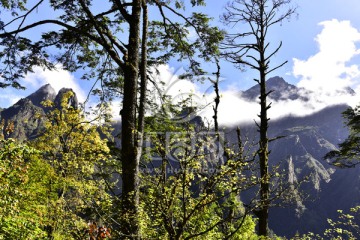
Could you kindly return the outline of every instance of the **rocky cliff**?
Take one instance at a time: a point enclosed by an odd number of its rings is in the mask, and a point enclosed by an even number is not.
[[[3,133],[6,138],[15,138],[21,141],[23,141],[35,138],[41,134],[43,127],[46,112],[50,110],[50,108],[44,108],[41,102],[47,100],[53,101],[55,103],[55,107],[59,107],[60,100],[64,93],[73,90],[64,88],[62,89],[56,94],[55,90],[48,84],[43,86],[35,92],[31,94],[25,98],[21,99],[16,103],[8,108],[4,109],[0,112],[1,120],[4,125],[3,129]],[[69,100],[69,104],[74,107],[78,107],[78,101],[75,93],[74,96]],[[5,129],[10,129],[10,131],[5,131]]]

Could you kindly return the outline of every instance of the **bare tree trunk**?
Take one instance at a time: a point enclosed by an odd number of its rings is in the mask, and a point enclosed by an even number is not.
[[[261,236],[268,236],[268,222],[269,200],[269,186],[268,163],[269,159],[268,140],[267,132],[268,126],[268,122],[267,113],[268,107],[266,99],[267,98],[266,93],[266,83],[265,74],[261,73],[260,88],[261,89],[260,100],[261,109],[260,116],[260,130],[259,128],[260,136],[260,144],[259,142],[260,148],[259,154],[260,176],[261,181],[260,184],[260,209],[258,213],[259,221],[259,225],[258,234]]]
[[[263,17],[265,9],[264,2],[261,2],[259,10],[261,11],[259,15],[260,19],[259,29],[260,28],[259,48],[260,58],[259,64],[260,82],[259,80],[260,88],[260,105],[261,109],[260,114],[260,125],[259,130],[260,134],[259,151],[260,179],[261,179],[260,186],[260,209],[258,213],[259,221],[259,225],[258,234],[261,236],[268,236],[268,228],[269,196],[270,198],[269,187],[268,162],[269,160],[268,139],[267,133],[269,120],[267,116],[267,111],[270,107],[267,105],[266,74],[268,67],[265,58],[265,34],[266,22]]]
[[[218,59],[216,59],[217,70],[218,71],[214,73],[216,76],[216,80],[212,81],[215,93],[215,96],[214,101],[215,105],[213,106],[214,116],[213,114],[214,124],[214,129],[218,139],[217,139],[219,142],[219,135],[218,116],[218,108],[220,101],[219,87],[220,71],[220,65]]]

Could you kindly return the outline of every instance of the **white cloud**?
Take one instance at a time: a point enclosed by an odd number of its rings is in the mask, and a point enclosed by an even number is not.
[[[71,88],[76,94],[80,102],[85,101],[86,97],[85,93],[81,87],[77,82],[75,78],[71,73],[67,71],[62,69],[60,65],[56,70],[43,70],[42,68],[38,67],[35,68],[33,73],[29,73],[25,78],[24,81],[27,86],[31,86],[31,88],[36,90],[42,86],[49,83],[54,89],[57,93],[61,88]]]
[[[168,65],[160,65],[156,67],[159,74],[155,74],[155,70],[153,76],[157,84],[158,88],[157,90],[152,84],[148,87],[152,88],[150,89],[152,100],[161,105],[160,99],[160,95],[166,95],[171,97],[171,103],[175,105],[187,99],[191,98],[191,104],[194,106],[200,106],[206,105],[206,100],[203,95],[205,95],[199,91],[198,85],[186,79],[180,79],[179,76],[184,73],[184,69],[181,68],[176,70]]]
[[[25,77],[21,82],[22,85],[26,87],[26,90],[19,90],[11,88],[7,88],[2,90],[2,94],[0,96],[0,107],[6,108],[14,104],[19,100],[26,97],[37,90],[42,86],[46,84],[50,84],[54,89],[57,93],[61,88],[71,88],[76,94],[80,103],[86,101],[87,94],[82,88],[76,78],[69,72],[60,68],[62,67],[60,65],[57,70],[50,71],[48,70],[44,70],[39,67],[35,67],[33,73],[28,73]],[[116,100],[110,103],[110,110],[114,121],[119,121],[120,119],[121,100]],[[86,105],[87,109],[91,107],[95,109],[98,102],[95,98],[90,98],[90,101]],[[95,118],[95,116],[91,114],[88,118],[91,119]]]
[[[206,81],[202,84],[184,79],[179,79],[179,75],[184,73],[183,69],[176,70],[166,65],[159,65],[157,69],[159,71],[159,75],[155,76],[157,83],[163,82],[162,89],[163,94],[169,95],[172,99],[172,104],[177,104],[183,100],[191,97],[190,105],[199,107],[197,114],[203,117],[205,121],[213,124],[213,108],[212,108],[215,95],[213,91],[213,85],[208,81]],[[239,90],[228,88],[230,89],[221,93],[221,101],[219,106],[218,119],[222,125],[231,125],[235,123],[251,121],[256,117],[258,104],[242,100],[239,96]],[[153,98],[159,103],[157,91],[153,88],[151,90]]]
[[[360,53],[360,50],[356,47],[356,43],[360,42],[360,32],[352,26],[349,21],[341,21],[334,19],[333,20],[321,22],[319,25],[323,27],[323,29],[320,34],[319,33],[315,39],[319,48],[319,52],[305,60],[301,60],[294,58],[294,63],[293,72],[294,76],[300,78],[298,86],[320,93],[324,93],[336,96],[338,94],[338,90],[351,86],[356,88],[357,83],[353,80],[360,77],[360,70],[358,66],[349,62]]]
[[[301,99],[294,100],[290,100],[274,101],[268,113],[270,118],[273,120],[290,115],[295,116],[304,116],[312,114],[321,110],[329,106],[341,104],[345,104],[354,105],[356,102],[356,96],[352,96],[347,94],[339,94],[338,96],[334,95],[322,94],[318,94],[315,92],[309,93],[305,93],[309,100],[308,101],[300,100]],[[270,98],[269,101],[272,101]]]
[[[122,102],[119,100],[114,100],[113,102],[112,100],[110,107],[112,119],[115,121],[121,121],[121,118],[120,111],[122,108]]]
[[[255,119],[257,119],[257,115],[260,110],[259,104],[255,102],[250,102],[240,98],[239,91],[235,89],[233,90],[228,90],[221,93],[220,102],[218,112],[218,118],[219,124],[225,126],[229,126],[240,123],[252,122]],[[214,113],[212,108],[213,104],[207,108],[207,111],[204,111],[204,117],[209,120],[211,120]],[[214,100],[215,94],[208,95],[209,102]]]
[[[301,79],[296,86],[304,89],[300,94],[307,97],[307,101],[300,99],[295,100],[275,101],[269,99],[269,102],[273,102],[272,107],[268,113],[269,117],[273,120],[289,115],[300,116],[308,115],[321,110],[329,106],[339,104],[348,104],[353,106],[359,102],[358,95],[352,97],[345,88],[350,87],[360,94],[360,69],[354,62],[354,58],[360,54],[360,50],[357,46],[360,41],[360,31],[353,27],[349,21],[344,21],[332,20],[319,23],[323,29],[315,38],[319,49],[317,53],[305,60],[294,59],[293,75]],[[250,102],[240,99],[236,89],[223,92],[219,108],[219,123],[226,125],[232,125],[243,122],[249,122],[258,119],[257,115],[260,111],[260,106],[255,102]],[[208,118],[212,116],[211,108],[206,114]]]
[[[157,77],[157,82],[163,81],[162,91],[172,97],[172,103],[174,104],[190,96],[192,97],[192,104],[200,106],[200,110],[197,114],[203,117],[204,121],[213,125],[213,107],[215,94],[211,82],[204,82],[205,87],[200,88],[207,90],[200,91],[199,83],[195,83],[188,80],[179,80],[178,75],[182,73],[182,69],[177,71],[167,65],[162,65],[157,67],[160,74]],[[238,89],[232,85],[228,85],[226,90],[220,92],[221,96],[218,112],[218,121],[223,126],[230,126],[245,123],[251,123],[255,120],[258,121],[258,115],[260,112],[260,106],[257,101],[249,101],[242,99]],[[268,103],[272,102],[272,106],[267,115],[273,120],[290,115],[297,116],[303,116],[311,114],[333,104],[338,104],[338,98],[334,98],[335,93],[322,96],[322,99],[318,99],[319,94],[313,94],[304,89],[303,95],[308,97],[310,101],[297,100],[275,101],[268,98]],[[354,96],[345,95],[338,93],[344,103],[348,103],[355,100]],[[156,89],[151,89],[152,97],[158,101],[158,96]]]
[[[157,70],[161,73],[158,77],[158,81],[160,81],[164,83],[164,94],[171,96],[175,99],[181,100],[180,99],[187,96],[186,94],[190,95],[196,92],[196,85],[195,85],[191,82],[185,79],[179,79],[179,75],[184,73],[184,69],[179,69],[175,71],[175,69],[171,68],[167,65],[159,65]]]
[[[340,91],[345,87],[351,86],[355,91],[360,92],[360,68],[351,61],[360,53],[360,49],[357,48],[357,43],[360,43],[360,32],[352,26],[349,21],[331,20],[319,23],[323,30],[314,38],[319,48],[317,53],[304,60],[294,58],[293,75],[301,79],[296,86],[304,88],[310,101],[295,100],[273,101],[272,107],[269,111],[269,117],[273,120],[290,114],[298,116],[304,116],[320,110],[330,105],[345,103],[354,105],[358,99],[352,96],[345,95]],[[172,96],[174,105],[192,95],[192,105],[198,105],[206,108],[198,113],[209,121],[212,121],[213,112],[212,107],[214,96],[211,83],[205,81],[205,86],[186,80],[179,79],[178,76],[185,71],[181,69],[177,70],[166,65],[158,66],[159,75],[155,76],[157,83],[164,82],[161,86],[163,93]],[[1,103],[6,97],[11,104],[15,103],[20,97],[24,97],[49,82],[57,92],[62,87],[72,88],[77,94],[80,101],[84,100],[86,95],[72,74],[64,70],[51,71],[35,68],[34,73],[30,73],[24,80],[24,84],[31,92],[25,92],[5,89],[0,97]],[[223,125],[232,125],[245,122],[251,122],[258,119],[257,115],[260,111],[260,105],[255,101],[251,102],[241,99],[239,93],[237,85],[228,85],[227,90],[221,92],[221,98],[219,108],[219,123]],[[114,117],[119,116],[121,101],[112,102],[112,112]],[[159,95],[156,89],[149,84],[151,95],[159,104]]]
[[[67,88],[71,88],[75,91],[80,102],[82,102],[86,99],[86,95],[74,76],[69,72],[60,68],[62,67],[60,65],[57,70],[49,71],[51,70],[44,70],[39,67],[35,67],[33,72],[26,75],[24,79],[20,82],[27,90],[20,90],[14,89],[10,87],[3,89],[0,98],[0,107],[6,108],[12,105],[22,98],[26,97],[37,90],[42,86],[48,83],[58,92],[63,87]]]
[[[357,44],[360,43],[360,31],[351,26],[350,21],[344,21],[332,20],[319,23],[323,28],[321,32],[316,36],[315,40],[318,45],[319,49],[317,53],[305,60],[294,59],[294,65],[292,74],[300,79],[297,86],[304,89],[300,94],[307,97],[307,102],[302,99],[275,101],[269,98],[267,102],[272,102],[272,106],[268,112],[268,116],[273,120],[289,115],[298,116],[303,116],[311,114],[332,105],[341,104],[345,103],[353,106],[359,102],[358,96],[352,96],[346,92],[346,87],[352,87],[356,92],[360,93],[360,70],[358,66],[352,62],[355,57],[360,54],[360,49],[357,48]],[[219,109],[219,122],[224,125],[232,125],[244,122],[249,122],[258,119],[257,115],[260,111],[260,107],[258,103],[254,102],[249,102],[239,98],[239,95],[236,89],[231,89],[222,93]],[[206,116],[211,117],[212,112],[209,109]]]
[[[14,104],[21,99],[21,97],[13,92],[13,91],[7,89],[3,89],[1,94],[0,97],[1,100],[0,101],[3,105],[0,106],[1,107],[6,107],[10,106]]]

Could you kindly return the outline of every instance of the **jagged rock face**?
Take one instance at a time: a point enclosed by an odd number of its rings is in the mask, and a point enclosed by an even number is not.
[[[58,93],[55,98],[54,103],[55,103],[55,107],[60,108],[61,106],[60,102],[64,95],[65,94],[70,91],[74,93],[73,96],[70,97],[68,102],[68,106],[77,109],[78,107],[78,100],[76,95],[73,91],[72,89],[68,88],[62,88]]]
[[[43,109],[39,107],[34,105],[28,98],[25,98],[20,100],[15,104],[9,108],[6,109],[1,112],[1,119],[4,120],[4,126],[6,129],[9,125],[13,124],[13,131],[9,133],[4,133],[6,138],[14,138],[23,141],[30,139],[36,138],[41,132],[43,128],[44,121],[43,117],[45,113]]]
[[[307,199],[296,198],[296,203],[294,206],[285,208],[275,208],[270,210],[270,228],[278,235],[289,237],[293,236],[297,231],[300,233],[306,233],[310,231],[316,233],[322,233],[328,226],[327,219],[337,217],[337,210],[341,209],[345,210],[360,204],[360,169],[339,169],[332,166],[324,159],[324,155],[328,152],[337,148],[338,144],[344,141],[348,134],[348,130],[344,125],[341,113],[349,106],[343,105],[332,106],[312,115],[304,117],[289,117],[276,121],[270,122],[269,137],[282,136],[286,137],[275,141],[270,144],[271,153],[270,156],[270,164],[273,165],[280,163],[283,169],[287,172],[289,181],[299,181],[308,175],[309,181],[301,186],[300,190],[309,195]],[[297,193],[295,190],[294,194],[295,198]],[[283,223],[287,223],[285,228]]]
[[[306,233],[310,231],[317,233],[323,232],[328,226],[327,219],[330,218],[336,219],[338,209],[347,209],[360,204],[360,169],[338,169],[329,164],[323,157],[328,152],[337,148],[338,144],[344,141],[348,134],[347,128],[343,125],[343,119],[341,114],[349,106],[343,105],[338,105],[329,107],[317,113],[304,117],[299,117],[291,116],[275,121],[270,121],[269,129],[268,133],[270,138],[280,136],[284,137],[270,143],[269,148],[271,151],[269,158],[270,167],[279,165],[286,172],[286,180],[294,183],[299,182],[306,177],[309,178],[308,182],[303,184],[301,188],[292,192],[295,201],[293,205],[282,208],[271,208],[270,215],[269,227],[277,234],[281,236],[293,237],[297,231],[300,233]],[[258,133],[256,128],[253,124],[241,127],[243,134],[249,137],[250,141],[257,142]],[[236,142],[236,130],[231,130],[226,130],[231,133],[227,135],[229,142]],[[308,198],[301,198],[301,192],[307,194]],[[249,200],[249,196],[245,194],[243,198],[244,201]]]
[[[309,97],[316,95],[313,91],[287,83],[283,78],[277,76],[271,78],[266,81],[266,86],[267,92],[271,91],[272,92],[268,95],[269,101],[280,101],[297,100],[301,100],[305,102],[309,102]],[[240,92],[240,97],[246,100],[251,101],[258,100],[260,93],[260,87],[258,83],[252,87],[244,92]],[[349,87],[344,87],[346,88],[336,90],[336,95],[353,96],[356,94],[354,90]]]
[[[56,107],[60,107],[60,100],[64,95],[67,91],[72,91],[72,89],[62,88],[56,96],[56,94],[54,89],[48,84],[43,86],[35,92],[31,94],[27,97],[20,100],[12,106],[6,109],[4,109],[0,112],[1,120],[4,121],[4,129],[13,124],[13,131],[8,134],[4,132],[5,138],[14,138],[23,141],[36,138],[42,133],[45,120],[45,113],[51,109],[49,108],[44,108],[41,103],[42,101],[49,100],[54,101]],[[77,109],[78,101],[75,92],[69,100],[69,105]]]
[[[345,94],[350,94],[348,95],[355,96],[356,94],[356,93],[353,89],[349,87],[345,87],[344,90]]]
[[[336,149],[336,146],[325,139],[320,135],[316,127],[295,127],[285,131],[282,135],[286,136],[270,145],[270,149],[272,149],[272,156],[270,156],[273,164],[282,159],[291,159],[291,164],[294,166],[286,166],[287,169],[293,169],[294,172],[289,172],[289,175],[295,175],[297,179],[303,179],[307,176],[310,176],[306,191],[314,193],[320,191],[322,184],[328,183],[331,179],[331,174],[335,171],[323,160],[323,156],[330,151]],[[289,165],[289,161],[284,164]]]
[[[286,82],[283,78],[279,77],[275,77],[268,79],[266,82],[266,86],[268,90],[273,92],[269,95],[269,98],[276,101],[283,100],[293,100],[300,99],[304,101],[308,101],[308,98],[306,96],[307,91],[303,88],[299,88],[293,85]],[[250,100],[254,100],[258,98],[259,96],[260,91],[260,87],[258,84],[241,93],[241,97],[250,101]]]
[[[56,93],[55,91],[50,84],[47,84],[38,89],[38,90],[27,97],[26,98],[30,100],[35,106],[42,107],[41,102],[47,100],[54,101],[55,97],[56,97]]]

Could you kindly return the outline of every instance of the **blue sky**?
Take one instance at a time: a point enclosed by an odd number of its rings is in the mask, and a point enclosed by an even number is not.
[[[274,58],[273,63],[275,65],[287,60],[288,64],[273,73],[268,77],[279,75],[290,83],[314,92],[309,97],[310,101],[304,102],[299,100],[274,102],[269,112],[272,120],[290,114],[303,116],[320,110],[330,105],[346,103],[352,106],[360,102],[359,95],[353,96],[345,95],[338,91],[349,86],[360,94],[360,49],[360,19],[357,15],[360,11],[360,2],[353,0],[300,0],[292,2],[297,8],[297,15],[277,26],[272,28],[269,37],[270,43],[276,45],[279,41],[283,41],[283,46],[279,52]],[[248,102],[239,98],[239,91],[247,89],[255,84],[252,79],[258,74],[250,69],[243,72],[236,69],[230,64],[222,62],[222,74],[223,80],[221,84],[222,92],[219,115],[219,121],[223,124],[231,125],[240,122],[252,122],[260,110],[256,102]],[[211,85],[193,86],[187,82],[178,83],[178,89],[192,93],[205,105],[211,102],[214,96],[210,93]],[[208,2],[208,13],[218,21],[220,15],[223,11],[227,1]],[[170,75],[181,70],[181,63],[174,63],[167,67]],[[201,113],[211,121],[212,112],[210,107]],[[171,89],[175,96],[176,89]],[[206,91],[205,103],[203,96]],[[175,81],[174,75],[171,81]],[[171,85],[172,88],[177,85]]]
[[[360,19],[358,15],[360,11],[360,3],[355,0],[299,0],[293,1],[293,5],[297,7],[297,15],[292,17],[290,21],[286,21],[281,25],[274,26],[271,30],[269,39],[272,44],[276,45],[279,41],[283,41],[283,47],[275,57],[274,61],[280,62],[287,60],[288,64],[273,74],[284,77],[289,82],[295,84],[301,79],[297,76],[293,76],[294,58],[302,60],[306,60],[319,52],[319,44],[315,40],[316,36],[323,30],[324,26],[319,23],[336,19],[340,21],[350,21],[351,26],[360,30]],[[231,81],[236,81],[240,89],[245,89],[253,85],[252,80],[254,73],[249,70],[242,74],[238,72],[239,76],[239,80],[233,79],[234,74],[232,70],[228,76],[225,69],[223,75]],[[218,18],[219,13],[224,11],[223,6],[229,1],[224,0],[220,1],[214,1],[208,4],[210,10],[210,14]],[[360,64],[360,58],[354,59],[350,63]],[[338,36],[338,38],[346,38],[347,36]],[[331,24],[326,25],[330,28]]]
[[[300,102],[291,102],[291,107],[285,103],[278,103],[278,107],[273,109],[273,116],[278,117],[289,113],[296,114],[287,110],[296,106],[297,115],[307,114],[320,109],[330,104],[345,102],[354,104],[360,100],[359,96],[349,99],[345,96],[340,96],[336,93],[337,89],[348,86],[360,92],[360,19],[358,15],[360,11],[360,3],[356,0],[295,0],[293,5],[298,7],[297,14],[289,21],[285,21],[282,25],[272,28],[268,40],[275,45],[281,40],[284,46],[275,57],[273,63],[280,63],[287,60],[288,64],[269,76],[279,75],[292,84],[316,91],[318,96],[310,107]],[[248,120],[255,117],[258,110],[253,103],[247,103],[238,99],[236,93],[254,85],[253,78],[257,76],[255,71],[247,70],[242,72],[234,68],[231,64],[222,62],[222,75],[223,79],[221,86],[223,93],[222,105],[223,123],[227,124],[228,114],[232,115],[231,122],[238,122],[240,118]],[[24,91],[3,88],[0,97],[0,107],[6,107],[32,92],[44,84],[49,83],[57,90],[64,86],[73,88],[82,100],[86,97],[89,84],[78,79],[78,75],[69,73],[62,70],[51,72],[38,69],[34,73],[30,74],[23,80],[28,89]],[[169,82],[178,81],[171,91],[175,96],[181,89],[186,92],[195,93],[199,99],[206,94],[209,103],[212,98],[209,83],[201,85],[177,80],[176,76],[181,71],[182,63],[171,61],[167,66],[161,66],[161,79]],[[221,28],[226,28],[218,23],[220,15],[225,11],[224,7],[228,0],[209,0],[203,11],[214,17],[214,24],[218,24]],[[234,114],[230,106],[234,104],[241,106],[245,109],[255,109],[249,112],[249,117],[242,114]],[[118,114],[119,101],[114,104],[114,115]],[[50,13],[39,9],[37,14]],[[212,113],[203,113],[208,116]]]

